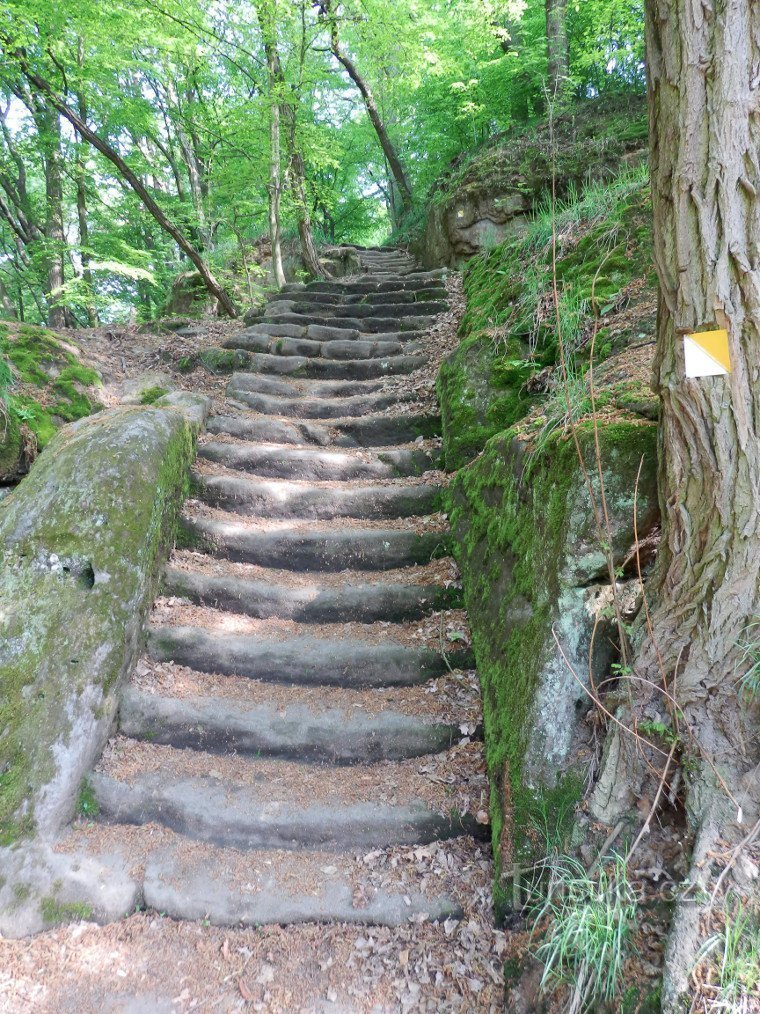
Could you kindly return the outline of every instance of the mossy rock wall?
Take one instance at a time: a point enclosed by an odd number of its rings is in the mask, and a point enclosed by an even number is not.
[[[7,844],[26,834],[51,835],[72,816],[82,778],[102,749],[115,713],[117,688],[137,656],[145,613],[154,595],[160,564],[172,541],[178,512],[187,484],[203,397],[185,394],[185,405],[115,409],[64,427],[37,460],[29,474],[0,505],[0,844]]]
[[[582,688],[589,678],[589,648],[595,621],[594,607],[609,580],[585,480],[573,441],[556,435],[532,455],[512,430],[491,438],[480,458],[458,472],[451,490],[451,519],[483,694],[486,753],[492,788],[491,811],[494,850],[498,866],[497,893],[513,862],[527,862],[536,836],[562,824],[562,809],[578,784],[573,772],[579,722],[590,701]],[[640,537],[653,526],[657,516],[655,424],[619,423],[600,427],[599,436],[605,490],[612,528],[612,545],[616,566],[621,565],[634,541],[633,512],[636,477],[643,458],[637,508]],[[598,497],[593,427],[583,424],[578,431],[583,458]],[[611,649],[604,622],[596,632],[593,664],[597,674],[610,671]]]
[[[437,380],[438,397],[441,409],[445,466],[447,470],[454,471],[473,459],[482,449],[489,438],[506,429],[523,416],[530,399],[520,390],[524,379],[517,373],[513,376],[503,369],[503,356],[497,354],[492,343],[474,337],[463,340],[454,352],[442,363]]]

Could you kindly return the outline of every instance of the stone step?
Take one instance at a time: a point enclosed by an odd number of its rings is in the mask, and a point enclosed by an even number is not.
[[[309,448],[295,448],[277,443],[237,441],[233,442],[205,442],[198,447],[199,456],[230,468],[254,473],[259,476],[301,480],[343,480],[395,478],[401,476],[417,476],[440,466],[440,453],[433,454],[422,448],[406,448],[384,451],[372,454]]]
[[[276,758],[343,765],[372,763],[418,757],[447,750],[463,738],[458,726],[441,722],[424,722],[414,717],[390,710],[368,715],[354,708],[329,707],[316,709],[306,704],[293,704],[286,708],[271,704],[248,707],[242,701],[207,697],[173,698],[128,687],[122,692],[119,715],[120,731],[127,736],[156,744],[219,754]]]
[[[426,438],[436,436],[440,431],[440,420],[438,416],[413,414],[401,416],[369,415],[356,419],[346,419],[322,423],[314,421],[288,421],[271,417],[248,415],[222,415],[210,417],[207,424],[208,433],[225,434],[242,439],[287,444],[347,447],[351,448],[395,445],[414,442],[418,437]]]
[[[447,588],[435,585],[389,584],[380,583],[327,586],[316,584],[291,587],[266,581],[251,581],[232,575],[215,575],[193,570],[170,567],[165,571],[164,586],[167,594],[188,599],[198,604],[264,619],[278,617],[304,623],[335,623],[348,622],[371,623],[379,621],[402,622],[421,618],[431,612],[461,606],[461,590],[453,586]]]
[[[450,554],[450,539],[448,533],[431,531],[423,534],[391,528],[364,529],[355,527],[331,528],[316,527],[266,531],[237,522],[206,518],[182,518],[182,534],[185,541],[217,557],[239,562],[297,571],[333,572],[347,569],[381,571],[421,564]]]
[[[366,278],[356,281],[347,282],[335,281],[317,281],[311,282],[304,288],[299,285],[287,285],[280,291],[284,293],[292,292],[298,294],[302,293],[327,292],[339,295],[363,295],[371,293],[388,293],[409,292],[417,294],[443,287],[441,277],[423,280],[411,281],[407,278],[400,278],[395,282],[391,280],[373,280]]]
[[[315,324],[352,329],[367,334],[386,332],[414,330],[423,330],[430,325],[430,317],[422,315],[402,318],[394,317],[332,317],[323,315],[317,320],[313,314],[302,314],[289,311],[275,311],[273,303],[267,310],[261,323],[286,323],[304,326]]]
[[[310,398],[305,397],[289,398],[274,396],[232,388],[229,393],[237,401],[260,414],[301,419],[337,419],[351,417],[358,417],[379,412],[414,400],[414,391],[387,391],[371,393],[365,396],[358,395],[340,398]]]
[[[294,398],[302,397],[307,398],[342,397],[371,394],[385,389],[386,383],[385,377],[371,380],[347,380],[321,381],[312,379],[298,380],[274,378],[270,376],[245,372],[235,372],[230,379],[227,391],[228,397],[235,397],[235,393],[242,391]]]
[[[343,483],[339,486],[322,485],[275,479],[260,479],[223,475],[204,475],[194,471],[192,478],[196,496],[209,505],[243,515],[270,518],[332,519],[337,518],[378,519],[409,517],[434,513],[440,508],[442,487],[436,483],[402,484],[360,484]]]
[[[377,291],[352,293],[327,291],[323,292],[312,289],[309,285],[299,289],[288,292],[287,288],[272,296],[267,302],[273,302],[287,297],[297,300],[304,300],[321,307],[342,305],[349,306],[358,304],[370,306],[380,303],[390,304],[394,306],[414,304],[418,296],[418,292],[401,289],[384,292]],[[445,288],[438,287],[431,290],[418,290],[423,294],[435,292],[436,296],[432,297],[428,295],[422,298],[439,298],[444,301],[448,298]]]
[[[472,658],[468,651],[453,651],[445,658],[441,653],[423,648],[410,648],[389,639],[377,644],[355,638],[321,638],[307,635],[280,640],[268,640],[259,635],[216,633],[195,626],[149,626],[147,646],[149,655],[156,661],[169,661],[201,671],[295,685],[355,688],[405,686],[423,683],[453,668],[469,668]]]
[[[352,317],[359,319],[376,317],[399,320],[410,317],[432,317],[448,309],[448,304],[432,300],[423,302],[398,303],[380,302],[376,303],[324,304],[315,299],[293,301],[280,300],[267,304],[264,317],[268,318],[285,313],[292,313],[312,317],[348,318]]]
[[[304,338],[273,337],[263,334],[243,334],[237,338],[238,347],[253,352],[268,353],[283,356],[299,356],[346,360],[366,359],[391,356],[419,351],[419,346],[415,343],[407,343],[387,341],[345,340],[333,340],[323,341]]]
[[[328,360],[297,356],[284,356],[261,353],[249,353],[248,367],[249,371],[272,375],[284,375],[299,378],[360,380],[411,373],[425,365],[427,357],[423,355],[398,355],[381,359],[359,360]],[[232,337],[225,342],[225,347],[236,348],[236,338]]]
[[[463,906],[446,893],[417,890],[399,879],[393,889],[376,887],[362,859],[328,852],[290,853],[257,850],[253,859],[242,860],[239,851],[206,846],[208,852],[198,857],[199,844],[190,850],[180,847],[156,849],[144,865],[143,894],[147,906],[173,919],[195,920],[220,926],[247,927],[309,923],[342,923],[394,927],[413,922],[462,918]],[[441,877],[429,876],[426,881],[436,883]],[[369,899],[355,903],[355,897]]]
[[[284,324],[268,322],[264,317],[258,317],[246,327],[232,336],[232,340],[244,340],[254,335],[272,338],[289,338],[298,339],[307,338],[318,341],[343,340],[358,340],[400,342],[411,342],[420,337],[424,332],[408,328],[400,329],[397,321],[394,330],[369,334],[357,328],[344,327],[341,320],[335,324],[335,319],[322,314],[321,319],[326,323],[288,323]]]
[[[271,785],[231,784],[210,778],[178,775],[173,778],[162,772],[149,772],[137,775],[127,783],[96,772],[91,777],[91,786],[101,821],[139,825],[153,823],[165,826],[189,838],[239,850],[281,849],[291,850],[323,848],[336,851],[373,848],[399,844],[424,844],[479,831],[478,826],[470,815],[436,813],[420,802],[410,802],[403,805],[378,804],[371,801],[341,803],[334,798],[304,803],[273,797]]]

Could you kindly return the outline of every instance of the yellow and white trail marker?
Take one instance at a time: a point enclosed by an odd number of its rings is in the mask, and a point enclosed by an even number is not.
[[[731,372],[727,330],[722,329],[695,333],[684,337],[685,372],[686,378],[693,378],[725,375]]]

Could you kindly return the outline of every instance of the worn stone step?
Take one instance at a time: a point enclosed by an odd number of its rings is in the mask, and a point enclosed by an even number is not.
[[[440,434],[440,418],[434,415],[409,414],[401,416],[369,415],[356,419],[343,419],[332,422],[300,421],[289,421],[264,416],[226,415],[212,416],[207,424],[208,433],[224,433],[241,439],[290,444],[312,444],[320,446],[371,447],[410,443],[419,437],[428,438]]]
[[[453,586],[448,588],[434,585],[386,584],[379,583],[330,586],[313,585],[292,587],[265,581],[252,581],[232,575],[215,575],[192,570],[170,567],[165,571],[164,584],[167,594],[186,598],[199,604],[264,619],[278,617],[304,623],[332,623],[349,622],[372,623],[379,621],[400,622],[417,619],[437,610],[453,608],[461,605],[461,590]]]
[[[406,318],[415,317],[420,318],[433,317],[448,309],[448,303],[441,301],[428,300],[411,303],[381,302],[365,304],[361,303],[354,303],[343,306],[339,305],[334,308],[334,315],[339,318],[355,316],[361,319],[369,317]],[[299,309],[302,304],[297,304],[298,308],[296,312],[304,312]]]
[[[430,317],[422,315],[403,317],[334,317],[325,316],[315,319],[317,315],[296,313],[291,311],[276,311],[273,303],[266,311],[262,322],[285,323],[306,326],[310,324],[323,324],[328,326],[343,327],[370,334],[374,333],[413,330],[423,330],[430,325]]]
[[[186,542],[215,556],[234,561],[297,571],[332,572],[348,569],[383,571],[425,563],[450,554],[450,536],[446,533],[432,531],[422,534],[397,529],[317,528],[265,531],[237,522],[206,518],[182,518],[182,536]]]
[[[306,704],[245,706],[242,701],[207,697],[173,698],[128,687],[122,692],[119,715],[120,731],[125,735],[152,743],[213,753],[268,757],[343,765],[364,764],[417,757],[445,751],[463,738],[458,726],[441,722],[423,722],[414,717],[390,710],[374,714],[338,707],[314,709]]]
[[[337,419],[349,417],[357,417],[379,412],[414,400],[414,391],[385,391],[340,398],[307,398],[303,396],[295,398],[272,396],[233,388],[235,399],[256,412],[269,415],[302,419]]]
[[[317,281],[308,283],[305,289],[291,287],[287,285],[280,291],[299,293],[305,291],[309,293],[320,292],[327,292],[339,295],[362,295],[370,293],[381,293],[406,292],[419,293],[427,290],[443,288],[441,277],[412,281],[406,278],[399,278],[396,282],[383,280],[373,280],[366,278],[356,281],[349,282],[333,281]]]
[[[423,355],[398,355],[390,357],[365,360],[330,360],[311,358],[303,356],[284,356],[261,353],[249,353],[248,367],[250,371],[273,375],[285,375],[299,378],[360,380],[411,373],[425,365],[427,357]],[[225,342],[225,347],[236,348],[236,338],[232,337]]]
[[[199,857],[197,844],[191,852],[180,847],[160,849],[153,852],[145,865],[143,892],[145,905],[174,919],[196,920],[222,926],[242,926],[285,925],[305,923],[343,923],[391,927],[402,926],[410,921],[458,919],[464,915],[461,904],[445,893],[423,893],[401,881],[394,889],[375,888],[361,859],[324,852],[288,854],[274,851],[257,851],[254,860],[241,861],[239,852],[207,846],[209,852]],[[369,900],[355,904],[356,894]]]
[[[401,805],[376,804],[370,801],[341,804],[334,799],[304,805],[273,797],[269,785],[233,785],[208,778],[185,776],[172,777],[154,772],[137,775],[129,783],[95,772],[91,777],[91,786],[102,821],[141,825],[157,823],[197,840],[244,850],[324,848],[337,851],[374,848],[397,844],[423,844],[477,831],[478,827],[469,815],[435,813],[420,802]]]
[[[327,324],[311,324],[306,327],[306,337],[317,341],[330,342],[334,341],[381,342],[399,343],[405,346],[404,352],[409,351],[414,342],[423,336],[424,332],[413,330],[396,330],[388,332],[380,332],[370,335],[357,329],[342,327],[338,321],[334,326]]]
[[[240,676],[277,683],[332,686],[351,688],[405,686],[422,683],[452,668],[470,668],[471,654],[465,651],[452,651],[445,659],[441,653],[425,649],[409,648],[389,639],[379,644],[350,638],[339,639],[304,636],[278,640],[266,640],[260,636],[213,633],[195,626],[150,626],[148,633],[148,652],[156,661],[171,661],[200,671]]]
[[[284,356],[299,356],[346,360],[366,359],[391,356],[419,351],[416,343],[406,343],[390,341],[344,340],[333,340],[323,341],[304,338],[271,337],[264,334],[247,334],[243,333],[237,339],[239,347],[252,352],[258,352]]]
[[[212,506],[244,515],[277,518],[331,519],[344,517],[374,519],[397,518],[431,514],[439,509],[442,498],[440,485],[433,483],[405,484],[342,484],[338,486],[322,485],[275,479],[259,479],[226,475],[204,475],[194,471],[192,478],[197,497]]]
[[[200,445],[197,452],[200,456],[228,467],[268,477],[303,480],[349,480],[416,476],[440,466],[440,453],[433,454],[423,448],[402,448],[372,454],[309,448],[294,448],[283,444],[236,441],[232,442],[207,442]]]
[[[367,318],[376,318],[399,319],[411,317],[432,317],[446,309],[448,304],[435,301],[400,303],[391,302],[363,303],[356,302],[345,305],[341,303],[324,304],[312,299],[295,301],[281,300],[268,304],[265,313],[266,318],[285,313],[291,313],[309,316],[362,319]]]
[[[227,396],[234,398],[237,392],[244,391],[293,398],[303,397],[307,398],[342,397],[371,394],[385,389],[386,382],[383,377],[370,380],[345,380],[323,381],[311,379],[296,380],[275,378],[266,375],[244,372],[235,372],[230,379],[227,390]]]
[[[361,304],[372,305],[378,303],[384,303],[396,305],[414,304],[416,296],[415,292],[402,289],[382,293],[377,291],[353,293],[328,291],[324,292],[315,290],[307,285],[300,289],[292,290],[284,289],[270,298],[267,302],[272,302],[287,298],[306,301],[322,306],[350,305]],[[440,287],[436,290],[440,295],[442,299],[446,299],[446,290]]]

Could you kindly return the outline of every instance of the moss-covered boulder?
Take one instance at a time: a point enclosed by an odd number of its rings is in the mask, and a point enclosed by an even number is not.
[[[473,644],[483,692],[486,753],[492,784],[491,812],[495,854],[499,871],[496,894],[514,862],[528,862],[539,835],[560,834],[581,784],[573,773],[580,756],[579,720],[588,706],[589,655],[593,636],[592,670],[597,676],[610,670],[612,626],[605,611],[610,589],[606,558],[573,441],[556,433],[532,453],[512,430],[492,438],[479,458],[457,474],[451,490],[451,519],[473,635]],[[599,436],[605,493],[610,519],[615,567],[632,569],[634,491],[640,462],[643,458],[637,505],[639,537],[651,529],[657,517],[655,425],[627,422],[600,427]],[[599,491],[592,426],[582,425],[578,433],[585,465],[598,499]]]
[[[186,394],[172,406],[119,408],[64,427],[12,494],[0,501],[0,846],[29,833],[50,836],[73,815],[81,780],[104,744],[115,712],[117,687],[134,660],[140,641],[144,614],[153,597],[160,563],[172,540],[177,514],[187,483],[201,396]]]
[[[15,481],[26,472],[37,450],[44,448],[63,424],[83,418],[100,409],[98,395],[101,383],[98,373],[84,362],[80,349],[72,341],[46,329],[31,325],[1,324],[0,329],[0,365],[5,364],[9,377],[5,400],[0,412],[0,482]]]

